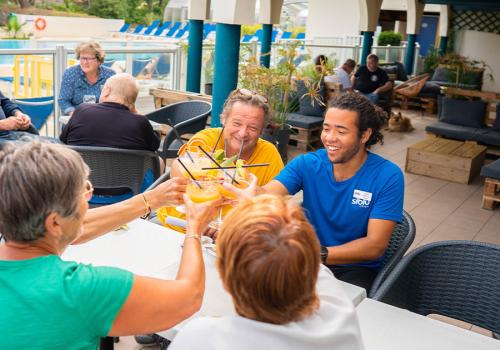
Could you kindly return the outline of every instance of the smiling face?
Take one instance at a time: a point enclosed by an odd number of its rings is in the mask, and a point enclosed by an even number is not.
[[[334,108],[329,108],[325,116],[321,138],[327,152],[329,160],[333,163],[338,164],[346,163],[353,159],[356,155],[366,152],[365,144],[371,133],[371,129],[366,130],[359,138],[359,130],[357,124],[357,112],[349,110]]]
[[[224,121],[224,136],[226,148],[229,155],[233,155],[238,154],[242,140],[244,143],[242,154],[249,156],[255,149],[258,140],[264,127],[264,110],[261,108],[238,101],[234,103],[233,107]]]
[[[95,74],[98,70],[100,63],[98,59],[97,58],[95,53],[91,51],[85,51],[81,53],[79,58],[80,66],[83,71],[86,75],[91,74]]]
[[[374,58],[369,58],[366,63],[367,67],[370,72],[375,72],[377,70],[378,66],[378,61]]]

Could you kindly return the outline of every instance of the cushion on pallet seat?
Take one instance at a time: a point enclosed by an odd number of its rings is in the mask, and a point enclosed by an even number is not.
[[[474,140],[491,146],[499,146],[500,148],[500,131],[495,130],[492,128],[482,128],[477,131],[477,133]]]
[[[494,162],[489,164],[482,167],[481,172],[481,176],[486,177],[497,179],[500,179],[500,159],[498,159]]]
[[[439,117],[440,121],[468,127],[479,128],[484,127],[484,120],[487,104],[485,101],[477,100],[479,101],[461,100],[445,97],[439,100],[442,104]]]
[[[498,103],[496,107],[496,118],[492,127],[494,130],[499,131],[500,131],[500,103]]]
[[[288,113],[287,116],[287,123],[293,127],[298,127],[306,129],[310,129],[316,127],[321,127],[323,123],[324,119],[323,117],[304,115],[297,113]]]
[[[426,126],[425,130],[432,133],[449,138],[461,140],[469,140],[476,141],[477,133],[478,129],[464,126],[456,125],[444,122],[437,122]]]

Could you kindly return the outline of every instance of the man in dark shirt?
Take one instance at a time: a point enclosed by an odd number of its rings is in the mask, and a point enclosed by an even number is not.
[[[361,66],[354,75],[352,79],[354,89],[360,92],[370,99],[373,103],[377,103],[379,99],[379,95],[384,92],[389,91],[392,87],[391,83],[386,72],[380,68],[378,64],[379,60],[375,54],[370,54],[367,58],[366,66]]]
[[[0,92],[0,142],[5,141],[16,140],[24,136],[29,136],[29,132],[36,133],[36,131],[31,124],[31,118],[20,110],[19,106],[6,97]]]
[[[138,93],[138,88],[134,78],[130,74],[122,73],[110,77],[106,82],[102,90],[98,104],[82,104],[76,108],[72,116],[60,135],[60,140],[66,144],[85,146],[113,147],[115,148],[156,151],[160,143],[159,135],[155,132],[146,117],[138,114],[135,108],[135,103]]]

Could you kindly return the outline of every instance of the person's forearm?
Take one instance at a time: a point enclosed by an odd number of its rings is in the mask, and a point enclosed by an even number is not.
[[[83,229],[83,233],[71,244],[80,244],[86,242],[113,230],[128,222],[141,216],[146,213],[146,208],[143,200],[139,194],[127,200],[119,203],[88,210],[84,220]]]
[[[10,129],[6,126],[8,122],[7,123],[7,119],[0,119],[0,131],[9,131]]]
[[[341,245],[333,247],[328,247],[328,257],[326,263],[328,265],[334,265],[355,263],[362,262],[372,261],[380,257],[385,251],[386,247],[374,241],[368,237],[363,237]]]
[[[383,86],[382,86],[375,90],[375,93],[379,94],[383,92],[385,92],[391,89],[392,85],[390,82],[385,83]]]
[[[61,97],[58,101],[60,109],[64,115],[67,115],[75,110],[75,108],[69,101],[71,100],[67,99],[63,99]]]
[[[177,159],[175,159],[172,163],[170,169],[170,174],[171,178],[176,177],[181,177],[183,176],[180,169],[180,165]]]
[[[190,227],[188,226],[183,244],[182,252],[179,269],[175,280],[186,280],[202,294],[204,293],[205,279],[205,269],[201,246],[201,235],[202,229],[197,227],[196,225]]]

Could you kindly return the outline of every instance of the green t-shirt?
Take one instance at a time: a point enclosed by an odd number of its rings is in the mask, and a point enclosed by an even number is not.
[[[19,261],[8,261],[0,260],[0,349],[98,349],[99,338],[107,335],[117,314],[129,295],[133,282],[133,274],[127,271],[109,267],[99,267],[60,260],[59,256],[52,255]]]

